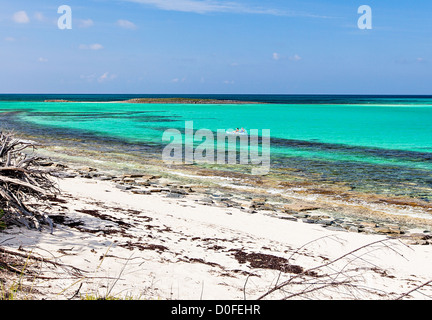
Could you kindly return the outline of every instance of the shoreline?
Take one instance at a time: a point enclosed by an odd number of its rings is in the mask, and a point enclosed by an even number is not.
[[[407,198],[355,192],[343,184],[323,185],[296,179],[282,183],[272,176],[258,176],[190,165],[168,166],[155,159],[142,158],[139,166],[131,159],[124,159],[121,154],[111,153],[99,158],[96,151],[72,149],[56,145],[38,148],[35,153],[46,159],[43,168],[59,171],[55,174],[61,193],[47,202],[48,214],[55,224],[52,235],[46,228],[41,232],[12,226],[0,231],[0,256],[15,260],[20,255],[22,269],[29,268],[23,279],[24,286],[31,289],[31,299],[82,299],[86,297],[111,297],[140,299],[187,300],[231,300],[256,299],[263,296],[271,300],[285,298],[285,289],[277,290],[267,295],[269,288],[284,281],[298,283],[286,290],[297,293],[294,298],[315,299],[395,299],[413,290],[405,299],[422,299],[424,294],[432,295],[432,288],[426,287],[418,292],[416,288],[432,279],[429,263],[432,259],[432,208],[429,203]],[[340,274],[341,284],[327,286],[310,294],[303,291],[317,281],[332,283],[335,272]]]
[[[288,178],[281,182],[279,175],[254,176],[247,173],[224,170],[223,166],[218,168],[193,165],[166,165],[160,160],[152,158],[141,159],[144,163],[136,162],[135,158],[123,159],[123,155],[111,154],[106,157],[98,157],[96,152],[85,152],[81,154],[79,150],[75,150],[72,156],[56,148],[50,148],[50,152],[41,154],[46,157],[53,157],[56,161],[71,163],[76,167],[82,166],[95,168],[95,170],[110,172],[114,175],[131,174],[142,174],[162,176],[165,184],[182,184],[199,185],[201,189],[207,188],[209,193],[225,193],[229,197],[237,198],[236,202],[245,203],[247,210],[266,209],[276,214],[286,216],[285,219],[299,218],[308,223],[316,223],[325,225],[331,222],[331,227],[336,227],[351,231],[386,234],[392,236],[397,236],[409,233],[415,233],[411,229],[424,228],[420,231],[426,234],[432,234],[432,205],[426,201],[409,197],[364,192],[354,190],[342,183],[325,184],[319,181],[299,180],[294,171],[287,170],[282,173]],[[371,223],[376,223],[375,230],[363,227]],[[264,200],[254,204],[252,198]],[[123,164],[115,169],[114,165],[120,161]]]
[[[43,157],[54,159],[46,161],[53,163],[62,163],[73,168],[86,167],[96,171],[96,178],[106,172],[105,179],[110,180],[116,176],[140,174],[160,176],[166,185],[179,185],[183,184],[196,185],[210,194],[216,193],[225,194],[225,198],[234,197],[232,203],[239,207],[242,202],[248,211],[264,209],[288,219],[300,219],[306,223],[317,224],[346,231],[372,234],[376,233],[397,237],[404,235],[422,233],[427,236],[432,235],[432,204],[424,200],[403,196],[382,194],[371,192],[357,191],[341,182],[326,183],[305,179],[300,179],[295,175],[296,171],[288,168],[282,172],[287,180],[280,180],[280,173],[261,176],[255,176],[242,171],[225,170],[223,165],[216,168],[196,165],[166,165],[159,159],[148,157],[136,159],[136,155],[125,159],[123,154],[111,153],[101,157],[97,151],[58,148],[59,146],[41,147],[37,152]],[[86,178],[93,178],[93,172],[77,175]],[[253,198],[261,200],[254,204]],[[135,188],[132,181],[131,188]],[[76,171],[72,176],[77,176]]]

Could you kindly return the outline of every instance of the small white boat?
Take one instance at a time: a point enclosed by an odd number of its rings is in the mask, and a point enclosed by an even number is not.
[[[233,130],[231,131],[226,131],[227,134],[238,135],[246,135],[248,134],[246,130],[242,131],[237,131]]]

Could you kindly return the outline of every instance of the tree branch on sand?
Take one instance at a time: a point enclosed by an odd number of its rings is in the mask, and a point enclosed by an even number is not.
[[[25,226],[30,229],[36,229],[41,230],[43,224],[49,225],[52,233],[53,228],[53,224],[50,218],[44,213],[39,211],[34,204],[38,202],[42,202],[55,196],[59,191],[51,177],[52,170],[42,168],[42,163],[43,159],[34,154],[37,145],[31,141],[27,141],[15,138],[13,133],[9,132],[0,132],[0,208],[4,213],[3,218],[6,222]]]

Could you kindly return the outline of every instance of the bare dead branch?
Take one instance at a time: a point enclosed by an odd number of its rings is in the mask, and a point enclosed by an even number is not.
[[[428,281],[422,284],[407,292],[399,296],[396,300],[401,300],[403,298],[416,291],[418,291],[422,288],[431,284],[432,284],[432,280]]]
[[[364,287],[363,276],[366,271],[378,272],[385,275],[385,271],[380,269],[379,267],[368,261],[367,256],[378,250],[389,250],[403,257],[401,253],[386,242],[396,240],[391,238],[386,238],[369,243],[344,254],[334,259],[308,269],[298,274],[289,275],[288,279],[279,284],[279,277],[275,285],[266,292],[259,296],[258,300],[264,299],[273,293],[278,292],[283,295],[283,299],[290,299],[296,297],[300,297],[307,298],[307,294],[313,293],[315,294],[324,290],[340,290],[343,288],[353,299],[357,299],[357,293],[365,292],[373,288]],[[425,286],[429,285],[432,281],[430,281],[422,285],[401,296],[401,298]],[[370,266],[367,267],[354,267],[353,264],[357,260]],[[308,244],[315,242],[311,240]],[[298,254],[298,250],[293,254]],[[325,237],[318,239],[321,240]]]
[[[26,226],[28,228],[35,228],[41,230],[41,225],[48,225],[52,232],[53,224],[49,217],[45,214],[32,209],[27,204],[33,202],[38,202],[43,201],[49,197],[55,195],[59,191],[51,177],[52,170],[42,170],[41,160],[43,159],[33,154],[36,147],[35,143],[15,138],[13,132],[0,132],[0,209],[4,211],[3,219],[8,222]]]

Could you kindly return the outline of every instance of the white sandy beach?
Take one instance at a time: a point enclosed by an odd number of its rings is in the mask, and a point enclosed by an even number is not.
[[[43,257],[46,262],[36,262],[32,265],[43,278],[34,277],[31,282],[36,298],[63,299],[88,295],[99,296],[131,297],[135,299],[209,299],[220,300],[257,299],[273,286],[289,279],[291,283],[270,295],[265,299],[279,299],[284,297],[322,299],[395,299],[432,279],[432,245],[408,245],[398,240],[386,240],[349,254],[358,248],[387,238],[382,235],[366,235],[352,232],[332,231],[316,225],[276,218],[261,212],[251,214],[236,208],[227,208],[199,203],[193,196],[170,198],[160,193],[134,194],[120,190],[111,182],[77,178],[59,179],[59,185],[63,193],[60,199],[67,200],[56,209],[69,221],[80,221],[80,229],[66,224],[57,224],[52,235],[47,229],[41,232],[14,227],[0,233],[0,247],[6,250]],[[404,298],[427,299],[432,295],[432,288],[427,286]],[[297,266],[297,269],[270,269],[264,264]],[[349,255],[333,263],[329,263],[345,254]],[[278,263],[276,257],[287,259]],[[310,294],[296,295],[309,290]],[[310,290],[321,286],[323,290]]]

